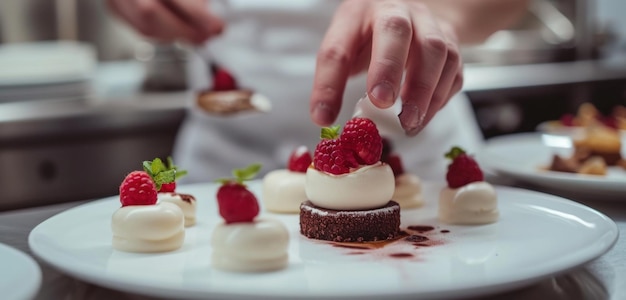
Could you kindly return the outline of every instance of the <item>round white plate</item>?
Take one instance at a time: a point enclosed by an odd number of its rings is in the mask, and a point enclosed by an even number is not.
[[[417,247],[403,239],[378,249],[368,250],[353,249],[307,239],[299,234],[298,215],[275,215],[262,211],[262,216],[281,219],[291,231],[289,267],[281,271],[266,273],[230,273],[211,268],[211,248],[209,243],[213,228],[221,220],[216,211],[216,184],[180,186],[178,192],[194,194],[198,200],[198,225],[188,229],[183,247],[175,252],[156,254],[133,254],[113,250],[111,244],[110,217],[119,206],[118,197],[107,198],[68,210],[41,223],[29,235],[29,244],[35,254],[55,267],[80,279],[113,289],[162,297],[182,298],[275,299],[372,299],[454,297],[490,294],[523,286],[588,262],[609,250],[617,239],[618,230],[614,222],[602,214],[583,205],[555,196],[513,188],[497,187],[502,219],[494,224],[478,226],[450,226],[437,222],[437,197],[442,184],[424,183],[425,207],[402,211],[402,228],[412,225],[431,225],[435,230],[423,233],[430,240]],[[248,184],[253,191],[260,196],[260,183],[256,181]]]
[[[28,255],[16,249],[4,244],[0,244],[0,290],[2,294],[2,299],[11,300],[21,300],[34,298],[40,287],[42,278],[41,271],[37,263]]]
[[[583,137],[585,133],[585,129],[583,127],[575,126],[569,127],[561,125],[559,121],[551,120],[553,121],[545,121],[537,125],[536,129],[538,132],[556,135],[562,135],[569,136],[577,138],[578,137]],[[626,130],[620,129],[622,136],[626,137]]]
[[[509,176],[541,186],[571,192],[578,192],[590,195],[605,196],[609,199],[625,198],[626,192],[626,170],[620,167],[609,167],[607,176],[600,176],[568,173],[543,170],[542,168],[550,165],[554,153],[564,156],[569,157],[573,151],[572,139],[566,136],[537,133],[521,133],[496,137],[488,140],[484,148],[477,153],[476,157],[482,167]],[[626,147],[622,147],[622,155],[626,158]]]

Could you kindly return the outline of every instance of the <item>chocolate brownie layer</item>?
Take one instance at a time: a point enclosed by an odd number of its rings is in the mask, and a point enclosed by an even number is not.
[[[387,240],[396,238],[399,234],[400,218],[400,206],[395,201],[390,201],[384,207],[368,210],[349,211],[345,210],[334,210],[321,208],[316,206],[310,201],[306,201],[301,204],[300,209],[300,230],[303,235],[310,238],[324,240],[340,242],[363,242]]]

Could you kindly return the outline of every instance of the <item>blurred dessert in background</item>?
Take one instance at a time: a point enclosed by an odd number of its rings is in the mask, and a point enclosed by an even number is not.
[[[559,120],[554,120],[545,122],[539,125],[538,129],[543,132],[552,133],[566,132],[591,126],[601,126],[618,130],[626,130],[626,107],[622,105],[615,106],[609,114],[604,114],[598,110],[596,106],[588,101],[579,106],[576,114],[565,114],[561,116]]]
[[[199,92],[196,99],[197,106],[205,112],[210,114],[226,116],[244,112],[266,112],[271,110],[271,103],[269,99],[263,95],[247,89],[243,89],[239,87],[236,80],[228,71],[221,67],[216,65],[211,65],[213,80],[213,85],[212,89]]]
[[[402,209],[418,208],[424,204],[422,192],[422,181],[417,175],[405,172],[404,166],[400,154],[395,152],[391,141],[386,138],[382,138],[383,148],[381,157],[381,161],[388,164],[391,168],[393,172],[395,180],[395,187],[392,199],[399,204]]]
[[[575,138],[573,141],[574,150],[570,157],[564,157],[558,154],[554,154],[548,170],[553,171],[584,174],[605,176],[607,173],[607,168],[611,166],[626,166],[621,154],[621,137],[619,132],[606,126],[598,125],[591,125],[584,128],[584,135],[580,138]]]

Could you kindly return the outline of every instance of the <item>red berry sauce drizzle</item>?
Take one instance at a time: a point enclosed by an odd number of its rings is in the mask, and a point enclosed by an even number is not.
[[[424,225],[412,225],[401,231],[397,238],[383,241],[367,242],[330,242],[333,246],[339,248],[348,249],[351,251],[344,253],[348,255],[358,255],[360,256],[368,254],[384,258],[420,260],[418,256],[422,249],[442,245],[448,242],[443,236],[449,234],[451,230],[445,229],[439,229],[438,226]]]

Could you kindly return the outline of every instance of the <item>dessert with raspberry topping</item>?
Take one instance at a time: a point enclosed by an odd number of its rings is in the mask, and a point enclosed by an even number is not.
[[[193,226],[196,222],[196,199],[192,194],[176,193],[176,180],[177,180],[188,173],[184,170],[180,170],[175,166],[171,157],[167,157],[167,165],[160,158],[156,158],[152,161],[143,161],[143,170],[151,177],[155,184],[157,191],[158,202],[169,202],[178,206],[183,211],[185,218],[185,227]]]
[[[251,111],[260,111],[262,112],[271,110],[271,102],[264,96],[249,90],[239,88],[236,79],[225,69],[217,65],[213,64],[211,70],[213,77],[213,85],[212,89],[200,92],[197,97],[197,105],[204,111],[211,114],[222,115],[231,115],[242,112]]]
[[[171,203],[157,203],[157,190],[151,177],[145,171],[134,171],[126,176],[119,189],[122,207],[115,212],[112,217],[111,227],[113,234],[112,245],[115,249],[128,252],[160,252],[176,250],[182,246],[185,237],[183,212],[179,207]]]
[[[269,211],[279,213],[298,213],[301,203],[307,200],[305,192],[305,177],[306,171],[312,162],[312,157],[310,152],[306,146],[298,146],[291,154],[288,161],[287,169],[283,169],[273,170],[264,176],[262,188],[262,198],[265,208]]]
[[[492,185],[484,181],[483,173],[476,161],[462,149],[458,147],[454,147],[444,156],[452,160],[446,175],[447,185],[440,193],[439,204],[439,219],[443,222],[450,224],[463,224],[467,225],[476,224],[484,224],[496,222],[499,216],[497,204],[497,195]]]
[[[255,195],[247,188],[245,181],[252,179],[262,167],[258,164],[254,164],[242,169],[233,170],[233,178],[219,180],[222,184],[219,188],[216,195],[220,214],[224,220],[214,229],[211,239],[212,254],[211,261],[214,268],[228,271],[245,272],[257,272],[278,270],[286,267],[288,263],[288,254],[289,234],[285,225],[277,220],[257,217],[260,209]]]
[[[407,209],[420,207],[423,205],[422,184],[421,179],[415,174],[405,172],[400,154],[394,152],[391,141],[387,139],[383,138],[383,152],[381,160],[386,163],[389,164],[393,172],[395,180],[395,187],[392,199],[398,203],[402,209]]]
[[[370,119],[358,117],[347,121],[343,131],[339,136],[339,126],[322,129],[322,139],[318,144],[314,152],[313,165],[307,169],[305,190],[308,200],[300,206],[300,230],[304,236],[315,239],[343,242],[363,242],[384,240],[396,238],[399,234],[400,216],[400,206],[391,198],[394,192],[394,175],[389,165],[380,161],[382,150],[382,139],[375,125]]]

